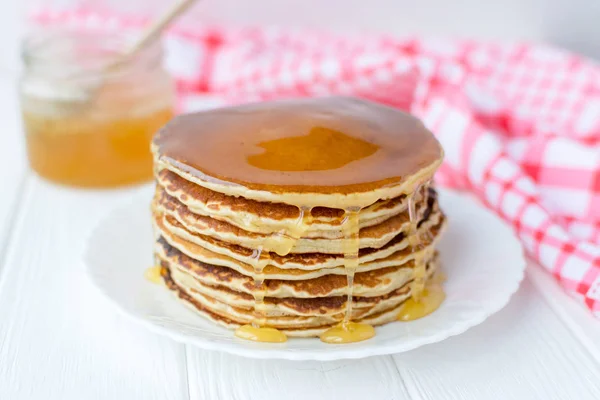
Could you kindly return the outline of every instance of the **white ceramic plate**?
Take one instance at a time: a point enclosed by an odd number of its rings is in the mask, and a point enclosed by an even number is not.
[[[178,301],[172,293],[164,287],[150,282],[144,278],[144,270],[153,265],[152,248],[153,235],[151,228],[149,206],[151,195],[150,191],[136,198],[134,202],[115,210],[96,227],[89,239],[85,257],[88,274],[94,284],[120,311],[152,330],[182,342],[192,344],[204,349],[222,351],[252,358],[275,358],[295,360],[329,360],[364,357],[403,352],[459,334],[482,322],[489,316],[502,308],[517,289],[524,273],[525,263],[520,244],[506,225],[470,197],[440,189],[440,203],[448,218],[449,226],[439,246],[443,268],[448,278],[445,284],[447,299],[437,311],[422,319],[410,322],[395,322],[377,328],[376,337],[363,342],[341,345],[324,344],[318,339],[290,339],[285,344],[265,344],[236,339],[233,332],[217,326],[194,313]]]

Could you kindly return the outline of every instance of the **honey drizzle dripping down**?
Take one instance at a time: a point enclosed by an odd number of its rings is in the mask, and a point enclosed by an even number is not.
[[[418,230],[418,217],[416,212],[415,199],[416,195],[421,191],[426,191],[430,182],[419,185],[413,193],[409,196],[408,203],[409,216],[410,220],[409,241],[414,262],[414,276],[411,286],[411,298],[407,300],[401,307],[397,318],[401,321],[409,321],[421,318],[433,312],[441,305],[445,298],[445,294],[441,285],[444,275],[440,272],[436,273],[437,278],[433,277],[426,284],[427,276],[426,263],[423,261],[431,255],[432,248],[428,250],[424,248],[422,234]],[[430,231],[426,231],[427,241],[431,242],[433,239]],[[423,193],[423,198],[425,201],[425,193]]]
[[[410,224],[408,240],[414,259],[414,278],[411,284],[411,294],[413,299],[418,300],[424,288],[424,284],[426,276],[426,268],[424,262],[424,246],[418,231],[418,217],[416,207],[416,197],[422,190],[424,184],[419,184],[415,190],[408,196],[408,208]]]
[[[263,286],[264,282],[264,268],[270,258],[268,252],[265,252],[266,257],[261,260],[263,248],[261,247],[253,251],[252,258],[252,263],[254,270],[254,318],[251,324],[254,328],[259,328],[265,325],[266,316],[264,306],[264,302],[265,290]]]
[[[149,281],[156,284],[160,284],[162,280],[161,278],[162,276],[162,267],[160,266],[154,266],[146,269],[144,273],[144,277]]]
[[[283,229],[267,238],[262,246],[255,250],[251,257],[251,263],[254,269],[254,317],[251,324],[247,324],[240,327],[236,330],[235,335],[243,339],[264,342],[284,342],[288,339],[284,333],[274,328],[266,326],[266,312],[264,302],[265,293],[264,282],[265,276],[263,271],[270,261],[270,251],[273,251],[279,255],[284,256],[288,254],[293,248],[297,242],[307,230],[312,220],[311,208],[307,207],[301,207],[299,211],[299,216],[295,223]]]
[[[413,298],[410,298],[402,305],[398,316],[398,320],[403,321],[409,321],[421,318],[432,313],[433,311],[437,310],[445,299],[445,293],[441,285],[432,283],[427,285],[423,290],[418,301]]]
[[[358,260],[359,254],[359,213],[360,209],[353,208],[346,210],[344,220],[342,224],[342,231],[344,238],[343,246],[344,261],[344,265],[347,278],[347,300],[345,313],[343,323],[348,323],[351,317],[352,311],[352,300],[354,276],[359,264]]]
[[[354,276],[359,264],[359,216],[360,208],[355,207],[346,209],[344,219],[342,225],[342,230],[344,237],[343,247],[344,253],[344,263],[347,280],[347,298],[343,322],[325,331],[320,337],[323,342],[339,344],[362,341],[375,336],[375,329],[370,325],[362,323],[351,322],[352,311],[353,307],[353,296]]]

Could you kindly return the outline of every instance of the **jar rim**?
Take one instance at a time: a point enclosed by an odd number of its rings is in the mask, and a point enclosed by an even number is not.
[[[32,30],[24,38],[21,43],[21,57],[26,70],[35,70],[50,76],[70,79],[94,77],[101,73],[106,76],[108,66],[121,56],[125,54],[137,32],[127,31],[118,32],[114,31],[89,30],[53,27],[49,28],[45,27]],[[125,58],[119,63],[118,67],[110,69],[109,76],[119,76],[144,69],[161,68],[163,54],[161,42],[158,40],[147,45],[134,56]]]

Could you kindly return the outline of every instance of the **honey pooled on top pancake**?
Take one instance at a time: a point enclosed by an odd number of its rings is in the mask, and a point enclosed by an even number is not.
[[[386,106],[354,98],[332,97],[326,98],[291,100],[244,105],[179,116],[166,125],[154,138],[153,149],[155,160],[159,166],[166,166],[201,185],[219,192],[257,200],[271,201],[285,199],[285,203],[303,206],[316,202],[321,206],[339,208],[367,206],[384,197],[396,197],[403,192],[410,193],[406,186],[422,176],[432,175],[442,161],[443,151],[437,140],[415,117]]]
[[[167,241],[184,255],[205,263],[207,254],[220,255],[209,269],[223,278],[241,269],[250,279],[243,290],[228,278],[218,283],[220,289],[204,285],[208,278],[180,264],[184,258],[167,260],[158,245],[156,256],[170,272],[164,276],[168,287],[208,318],[228,327],[238,327],[237,336],[249,340],[282,342],[286,336],[273,330],[283,326],[286,334],[298,336],[319,336],[326,343],[345,343],[367,339],[376,333],[371,326],[396,320],[401,305],[410,296],[419,301],[426,295],[422,287],[437,266],[434,244],[445,223],[428,183],[443,159],[443,151],[434,136],[416,118],[392,108],[355,98],[332,97],[251,104],[180,116],[169,123],[155,137],[152,145],[158,189],[152,208],[159,241]],[[304,280],[294,271],[302,270],[305,260],[325,259],[336,253],[342,258],[347,283],[335,292],[346,297],[339,317],[323,317],[317,310],[327,310],[319,304],[330,303],[323,291],[340,270],[323,270]],[[272,270],[278,265],[278,281],[293,280],[296,286],[306,288],[302,297],[290,290],[288,304],[312,303],[302,317],[281,306],[273,313]],[[373,252],[370,266],[380,253],[387,261],[380,267],[394,272],[389,277],[360,288],[361,308],[354,310],[355,272],[359,283],[364,281],[362,258],[365,253]],[[238,307],[241,296],[250,294],[254,300],[252,310],[244,311]],[[262,229],[260,214],[271,209],[267,228]],[[371,313],[366,313],[365,304],[370,304]],[[389,254],[379,248],[393,248]],[[243,259],[235,254],[249,253]],[[403,257],[393,255],[402,251]]]

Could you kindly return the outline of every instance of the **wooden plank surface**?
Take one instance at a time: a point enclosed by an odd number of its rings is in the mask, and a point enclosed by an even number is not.
[[[528,278],[506,308],[480,325],[459,336],[404,354],[394,356],[400,373],[405,382],[410,382],[409,389],[413,399],[574,399],[600,399],[600,365],[568,330],[535,289]]]
[[[493,399],[497,398],[600,399],[599,363],[528,280],[506,308],[483,324],[458,337],[392,357],[376,357],[363,360],[322,363],[314,362],[258,361],[185,347],[147,332],[117,315],[114,309],[91,288],[82,273],[80,258],[87,233],[106,212],[132,195],[136,190],[102,192],[71,190],[48,184],[30,175],[25,184],[4,265],[5,271],[0,289],[0,399],[77,399],[81,398],[208,399],[277,399],[281,398],[350,399],[366,397],[392,399]]]
[[[0,61],[0,106],[3,111],[2,145],[0,149],[0,311],[0,400],[159,399],[185,400],[190,399],[362,399],[600,399],[600,323],[561,292],[554,281],[538,269],[530,269],[527,280],[508,306],[483,324],[457,337],[403,354],[359,360],[321,363],[252,360],[184,346],[148,332],[122,317],[90,287],[82,272],[81,253],[85,239],[93,225],[114,206],[135,193],[135,189],[120,191],[81,191],[62,188],[45,183],[27,171],[16,97],[16,39],[20,30],[16,10],[0,12],[0,45],[4,49]]]
[[[81,257],[84,243],[89,231],[106,212],[129,197],[136,190],[113,192],[100,192],[71,190],[45,183],[31,175],[26,182],[4,261],[4,271],[0,288],[0,399],[57,399],[187,399],[188,393],[185,346],[146,331],[121,317],[91,286],[84,275]]]
[[[10,239],[10,231],[15,219],[17,205],[17,201],[20,196],[26,173],[26,163],[20,119],[18,101],[16,96],[17,85],[13,75],[2,75],[0,68],[0,110],[2,110],[2,129],[0,135],[0,251],[0,260],[4,255]],[[2,263],[0,262],[0,280],[2,275]]]
[[[373,357],[361,360],[347,360],[328,362],[269,360],[254,360],[220,353],[188,349],[188,368],[190,379],[190,399],[196,400],[203,399],[262,399],[325,399],[329,400],[342,399],[411,399],[404,385],[392,357]]]
[[[10,6],[1,5],[0,20],[0,80],[0,108],[1,112],[0,151],[0,282],[2,277],[2,261],[10,239],[10,231],[15,218],[17,202],[26,172],[26,165],[17,92],[19,69],[19,38],[23,29],[20,17],[21,9],[13,1]]]
[[[347,360],[335,362],[292,362],[248,359],[211,352],[188,349],[188,369],[190,376],[190,399],[276,399],[283,398],[338,399],[463,399],[600,399],[600,365],[569,331],[534,288],[531,281],[527,280],[506,308],[483,324],[459,336],[406,353],[388,357],[374,357],[363,360]]]

